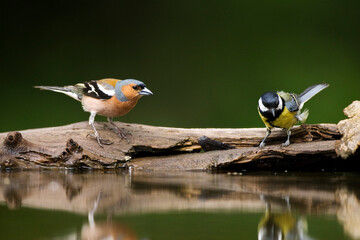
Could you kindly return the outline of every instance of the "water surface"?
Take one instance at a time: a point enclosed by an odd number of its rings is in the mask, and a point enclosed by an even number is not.
[[[156,239],[328,239],[360,239],[360,224],[359,177],[354,174],[333,173],[285,174],[264,173],[220,174],[202,172],[156,173],[113,171],[89,171],[85,172],[69,171],[41,171],[0,172],[0,187],[2,193],[0,197],[0,225],[1,239],[113,239]]]

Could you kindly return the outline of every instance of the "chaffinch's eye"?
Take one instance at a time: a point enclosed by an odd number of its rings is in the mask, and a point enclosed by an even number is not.
[[[134,90],[138,90],[139,87],[136,85],[134,85],[133,88]]]

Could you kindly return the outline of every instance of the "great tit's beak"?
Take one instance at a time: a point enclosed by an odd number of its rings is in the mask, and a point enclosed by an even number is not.
[[[144,87],[139,93],[141,95],[153,95],[153,94],[148,88]]]
[[[275,108],[270,108],[271,114],[272,112],[273,117],[275,117]]]

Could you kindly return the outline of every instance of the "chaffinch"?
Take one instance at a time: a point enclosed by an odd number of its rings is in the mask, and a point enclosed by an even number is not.
[[[153,94],[146,86],[143,82],[133,79],[120,80],[111,78],[106,78],[108,79],[95,80],[70,86],[61,87],[53,86],[35,86],[35,88],[63,93],[81,102],[84,110],[85,111],[90,113],[89,122],[94,131],[94,135],[89,135],[95,137],[101,148],[103,144],[108,145],[113,143],[111,141],[101,138],[94,125],[94,120],[96,115],[106,116],[108,121],[114,128],[114,132],[118,134],[121,138],[125,138],[129,143],[129,140],[119,127],[116,126],[113,122],[113,117],[117,117],[125,115],[133,108],[134,108],[140,98],[145,95],[151,95]]]

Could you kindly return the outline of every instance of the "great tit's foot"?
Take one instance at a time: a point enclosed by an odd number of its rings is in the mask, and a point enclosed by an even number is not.
[[[265,137],[263,139],[259,145],[259,148],[263,148],[265,146],[265,142],[268,137],[269,137],[271,133],[271,129],[267,129]]]
[[[282,147],[286,147],[290,145],[290,141],[288,139],[286,142],[282,143]]]
[[[260,196],[259,194],[260,200],[265,201],[265,195],[264,194],[260,194]]]
[[[93,134],[88,134],[87,137],[91,137],[96,139],[99,145],[99,146],[103,148],[104,146],[102,145],[110,145],[114,143],[109,140],[101,138],[98,134],[97,136]]]

